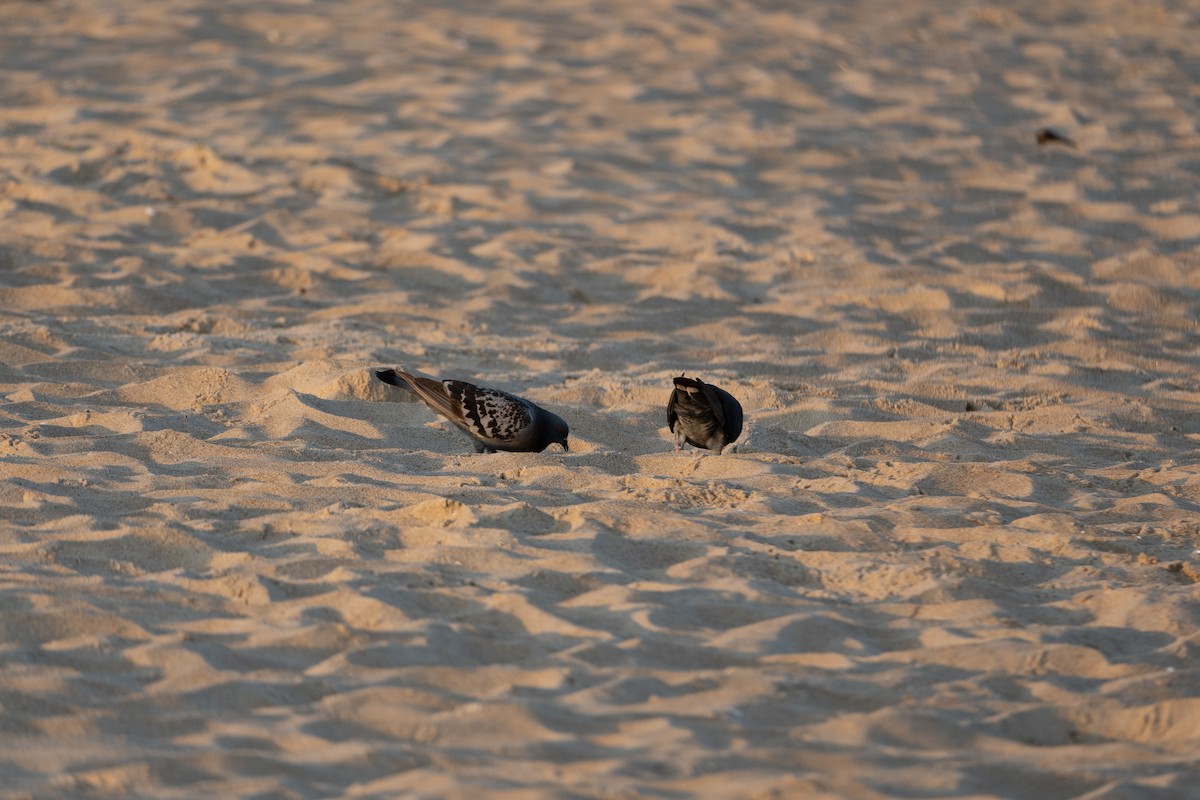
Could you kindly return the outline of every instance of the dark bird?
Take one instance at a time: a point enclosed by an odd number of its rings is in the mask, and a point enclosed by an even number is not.
[[[743,410],[739,402],[725,390],[697,379],[681,376],[674,378],[674,388],[667,406],[667,418],[670,429],[676,438],[676,450],[681,449],[684,442],[696,447],[720,452],[741,435],[743,424]]]
[[[555,442],[568,451],[568,425],[563,419],[528,400],[499,390],[481,387],[459,380],[437,380],[392,369],[376,369],[374,374],[380,381],[407,389],[469,436],[474,442],[475,452],[492,453],[500,450],[518,452],[540,452]]]
[[[1044,145],[1054,143],[1058,143],[1077,150],[1077,145],[1074,140],[1050,128],[1043,128],[1037,131],[1036,140],[1039,145]]]

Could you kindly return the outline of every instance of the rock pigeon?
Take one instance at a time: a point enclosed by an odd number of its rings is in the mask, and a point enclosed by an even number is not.
[[[676,439],[676,450],[681,449],[684,441],[698,448],[713,450],[719,453],[740,436],[743,424],[743,411],[739,402],[725,390],[697,379],[680,376],[674,379],[674,388],[667,407],[668,424]]]
[[[479,387],[459,380],[436,380],[391,369],[376,369],[373,374],[381,381],[404,388],[415,394],[429,406],[471,437],[477,453],[493,453],[499,450],[519,452],[540,452],[554,442],[568,450],[568,424],[556,415],[523,398],[495,389]]]

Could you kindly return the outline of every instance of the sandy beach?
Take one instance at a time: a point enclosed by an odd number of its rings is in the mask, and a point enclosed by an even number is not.
[[[1200,6],[1182,2],[784,2],[733,0],[395,1],[5,0],[0,28],[0,798],[326,798],[1191,800],[1200,779],[1200,494],[1200,87]],[[519,393],[571,423],[570,452],[473,454],[470,441],[408,394],[371,378],[373,367],[399,367]],[[685,371],[728,389],[745,407],[745,432],[723,455],[675,447],[665,415],[673,377]]]

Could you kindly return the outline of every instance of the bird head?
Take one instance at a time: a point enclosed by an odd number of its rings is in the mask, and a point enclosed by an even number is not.
[[[568,436],[569,432],[568,426],[564,423],[553,428],[554,437],[553,441],[561,444],[564,450],[569,452]]]
[[[569,434],[569,428],[566,422],[556,415],[550,414],[550,418],[546,427],[544,435],[543,449],[551,444],[560,444],[564,450],[569,452],[568,438]]]

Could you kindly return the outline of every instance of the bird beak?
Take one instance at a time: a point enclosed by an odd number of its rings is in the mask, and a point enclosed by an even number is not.
[[[561,443],[565,452],[569,452],[569,446],[567,440],[564,439]]]

